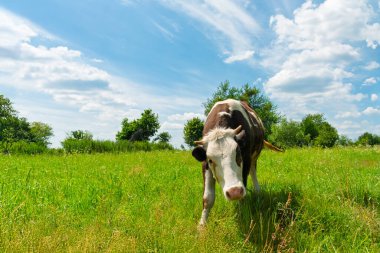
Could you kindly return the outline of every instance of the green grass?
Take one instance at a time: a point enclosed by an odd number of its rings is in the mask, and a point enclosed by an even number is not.
[[[295,149],[280,153],[264,151],[259,159],[258,177],[262,190],[260,194],[253,193],[250,179],[248,196],[242,202],[226,202],[218,186],[215,205],[211,212],[207,228],[198,231],[197,225],[202,209],[202,178],[200,165],[191,156],[190,152],[178,151],[161,151],[118,154],[71,155],[65,156],[44,155],[28,156],[0,156],[0,252],[228,252],[380,252],[380,149],[353,148],[329,149]]]

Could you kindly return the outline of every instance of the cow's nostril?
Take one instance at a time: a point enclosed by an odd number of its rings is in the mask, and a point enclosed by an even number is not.
[[[229,192],[227,190],[226,195],[230,200],[231,197]]]

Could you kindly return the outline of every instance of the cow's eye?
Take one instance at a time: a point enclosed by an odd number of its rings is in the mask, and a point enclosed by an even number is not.
[[[212,164],[214,162],[210,159],[209,158],[209,163]]]

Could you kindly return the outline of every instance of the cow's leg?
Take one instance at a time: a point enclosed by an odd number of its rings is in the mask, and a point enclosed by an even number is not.
[[[250,173],[254,187],[255,187],[255,191],[258,192],[260,191],[260,187],[257,179],[257,156],[256,158],[252,158],[251,164]]]
[[[213,207],[215,199],[215,180],[210,169],[203,169],[204,181],[203,205],[203,209],[201,218],[199,224],[199,225],[203,226],[205,225],[211,208]]]

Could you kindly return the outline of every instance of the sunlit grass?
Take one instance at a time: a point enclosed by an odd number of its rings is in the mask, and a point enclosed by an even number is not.
[[[178,252],[245,252],[279,251],[314,252],[380,252],[380,232],[379,206],[380,200],[380,149],[355,148],[337,149],[295,149],[280,153],[265,151],[259,159],[258,178],[263,190],[258,194],[253,193],[250,180],[248,196],[241,202],[226,202],[218,186],[215,205],[212,210],[207,228],[198,231],[197,224],[202,210],[202,178],[200,164],[192,158],[190,152],[180,151],[162,151],[113,154],[55,156],[50,155],[24,156],[0,156],[0,251],[4,252],[147,252],[151,251]]]

